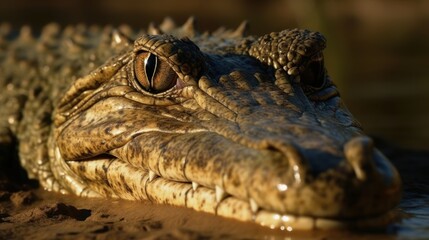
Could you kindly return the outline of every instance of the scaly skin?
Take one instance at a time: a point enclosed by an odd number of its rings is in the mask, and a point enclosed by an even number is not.
[[[254,221],[267,226],[290,230],[381,225],[388,219],[390,211],[400,200],[400,182],[398,174],[389,162],[373,145],[372,140],[364,135],[359,125],[346,108],[324,67],[322,51],[327,43],[320,33],[297,29],[268,34],[259,38],[243,36],[245,23],[235,31],[219,31],[211,35],[195,32],[192,19],[177,29],[168,19],[158,28],[151,26],[146,34],[135,33],[123,25],[119,29],[78,26],[70,26],[61,31],[56,24],[47,25],[36,40],[25,26],[17,38],[6,24],[0,27],[1,88],[0,139],[5,146],[17,139],[20,162],[31,178],[38,179],[46,190],[92,197],[108,197],[150,201],[187,207],[245,221]]]

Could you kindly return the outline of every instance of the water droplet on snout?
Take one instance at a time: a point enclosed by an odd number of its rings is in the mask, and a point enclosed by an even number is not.
[[[278,190],[282,192],[287,190],[288,188],[289,187],[285,184],[278,184],[277,187]]]

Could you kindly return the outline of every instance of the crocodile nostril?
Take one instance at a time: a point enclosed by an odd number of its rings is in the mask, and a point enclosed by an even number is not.
[[[277,151],[283,154],[289,163],[290,169],[293,173],[293,177],[296,183],[300,183],[304,182],[308,179],[309,167],[302,153],[300,152],[299,147],[291,143],[287,143],[280,141],[267,141],[266,143],[267,149]]]
[[[359,136],[353,138],[347,142],[344,146],[344,150],[345,156],[347,160],[351,165],[356,175],[359,180],[364,181],[368,179],[375,171],[375,165],[373,157],[374,153],[374,145],[373,141],[369,137],[363,136]]]

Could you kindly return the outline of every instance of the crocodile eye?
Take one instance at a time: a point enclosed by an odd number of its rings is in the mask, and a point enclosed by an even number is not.
[[[302,82],[306,85],[313,88],[318,89],[324,86],[325,82],[325,72],[323,62],[323,60],[315,60],[310,63],[307,67],[305,71],[301,74],[301,82]]]
[[[144,90],[153,93],[159,93],[164,92],[170,89],[176,85],[177,80],[178,76],[169,65],[167,62],[159,60],[157,56],[151,53],[142,51],[142,52],[137,53],[134,64],[134,71],[136,79],[137,84]]]

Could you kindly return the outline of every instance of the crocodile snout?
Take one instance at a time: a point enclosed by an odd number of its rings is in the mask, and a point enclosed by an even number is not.
[[[351,165],[356,175],[359,180],[364,181],[368,179],[371,175],[376,174],[376,169],[373,156],[374,152],[374,145],[372,139],[365,136],[360,136],[350,139],[344,146],[344,153],[347,160]]]

